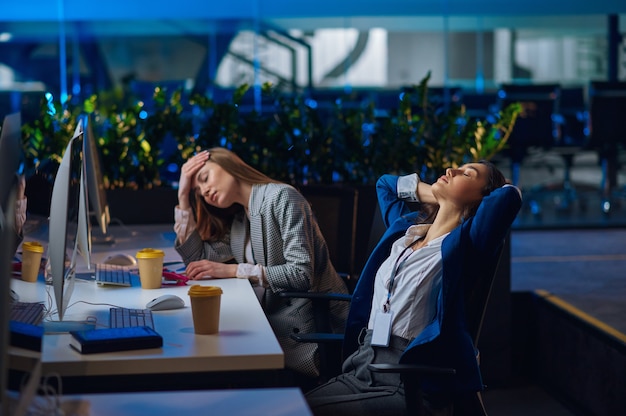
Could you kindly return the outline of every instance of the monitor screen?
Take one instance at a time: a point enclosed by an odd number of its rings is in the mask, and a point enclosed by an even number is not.
[[[86,173],[86,183],[88,190],[89,201],[91,206],[92,214],[96,219],[99,227],[103,235],[107,234],[107,229],[110,222],[109,206],[108,205],[101,167],[101,163],[97,143],[92,124],[92,117],[85,115],[82,118],[85,135],[83,142]]]
[[[73,138],[68,143],[54,181],[50,210],[48,257],[47,273],[52,281],[59,320],[63,320],[64,315],[73,291],[77,253],[81,254],[90,267],[90,242],[86,187],[84,183],[83,134],[82,125],[80,121]]]

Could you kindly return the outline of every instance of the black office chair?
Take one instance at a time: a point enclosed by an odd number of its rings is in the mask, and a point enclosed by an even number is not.
[[[461,100],[461,104],[465,107],[466,114],[470,119],[481,120],[490,120],[492,117],[494,122],[499,109],[498,106],[498,97],[497,93],[487,92],[480,93],[476,92],[463,92]]]
[[[572,181],[571,174],[575,157],[587,148],[588,140],[587,130],[588,114],[583,87],[569,87],[560,89],[560,96],[559,111],[553,114],[553,121],[557,130],[554,135],[554,142],[549,152],[559,157],[563,162],[563,179],[557,182],[543,183],[532,187],[528,193],[531,198],[538,198],[542,195],[553,197],[556,210],[563,213],[571,211],[577,202],[582,211],[586,210],[586,200],[578,195],[577,189],[583,189],[584,185],[576,184]]]
[[[517,102],[521,103],[523,109],[508,140],[508,147],[505,151],[511,160],[511,180],[514,185],[519,186],[520,168],[523,160],[531,148],[544,150],[551,149],[558,141],[558,129],[553,116],[559,112],[560,96],[560,86],[556,84],[538,84],[534,85],[518,84],[503,84],[498,91],[500,108],[502,109],[509,105]],[[531,194],[526,203],[530,207],[532,214],[541,214],[541,208],[534,195]]]
[[[601,161],[602,171],[601,187],[602,197],[602,211],[606,214],[610,213],[614,198],[626,195],[626,193],[618,191],[617,174],[619,167],[619,154],[626,144],[626,121],[623,110],[626,106],[626,82],[611,82],[591,81],[589,88],[589,128],[590,138],[589,147],[596,150]]]
[[[328,246],[331,262],[342,278],[351,292],[355,284],[355,255],[358,196],[358,190],[351,186],[335,185],[310,185],[299,188],[300,191],[310,204],[318,224]]]

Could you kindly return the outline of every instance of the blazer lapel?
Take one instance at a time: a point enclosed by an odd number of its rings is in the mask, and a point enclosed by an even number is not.
[[[248,229],[245,214],[241,214],[236,216],[233,220],[231,231],[231,248],[233,256],[238,262],[243,262],[245,258],[244,254],[247,229]]]
[[[267,185],[253,185],[251,193],[249,211],[250,220],[249,231],[253,254],[255,262],[264,266],[267,266],[263,228],[263,222],[261,214],[261,209]]]

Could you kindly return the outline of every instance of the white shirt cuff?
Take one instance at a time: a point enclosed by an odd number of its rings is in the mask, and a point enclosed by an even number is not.
[[[263,284],[263,267],[257,264],[243,263],[239,263],[237,268],[236,277],[239,278],[243,278],[251,280],[254,283],[258,283],[261,287]]]
[[[191,210],[183,210],[176,206],[175,209],[175,217],[174,230],[176,234],[177,239],[181,245],[186,241],[193,232],[195,228],[195,222]]]
[[[419,202],[417,193],[417,189],[419,182],[419,178],[416,172],[412,174],[399,177],[397,183],[397,194],[399,199],[406,200],[410,202]]]
[[[26,220],[27,204],[27,199],[23,198],[16,201],[15,212],[16,216],[15,221],[15,229],[18,234],[20,233]]]

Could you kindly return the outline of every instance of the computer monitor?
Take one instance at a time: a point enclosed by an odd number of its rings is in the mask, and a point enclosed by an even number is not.
[[[84,134],[83,146],[83,150],[85,162],[87,191],[91,208],[91,216],[95,217],[101,233],[92,232],[92,241],[94,244],[103,243],[114,243],[113,237],[109,232],[108,228],[110,221],[110,216],[105,187],[104,185],[99,151],[93,128],[92,117],[86,113],[82,118]]]
[[[75,133],[66,148],[54,182],[50,209],[48,259],[47,271],[51,276],[59,320],[62,321],[73,291],[75,280],[76,254],[82,254],[89,269],[91,265],[90,256],[91,249],[90,245],[87,191],[85,184],[85,168],[83,154],[83,141],[84,137],[82,122],[79,120]]]

